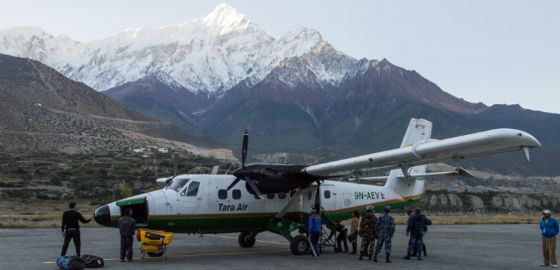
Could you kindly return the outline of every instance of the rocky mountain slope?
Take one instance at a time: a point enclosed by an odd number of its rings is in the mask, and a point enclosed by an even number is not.
[[[0,115],[0,152],[7,154],[45,153],[58,152],[73,154],[78,153],[102,153],[128,151],[140,147],[152,146],[173,148],[181,152],[221,158],[232,158],[231,151],[220,147],[208,140],[194,136],[173,125],[147,117],[124,107],[110,98],[95,91],[82,83],[70,80],[51,68],[36,61],[4,55],[0,55],[0,107],[3,111]]]

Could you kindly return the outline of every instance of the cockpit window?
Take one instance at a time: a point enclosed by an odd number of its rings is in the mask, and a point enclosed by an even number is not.
[[[200,183],[196,181],[193,181],[189,186],[187,191],[186,196],[197,196],[199,188]]]
[[[177,192],[181,189],[187,184],[190,179],[187,179],[183,178],[181,179],[175,179],[168,185],[167,189],[171,189],[177,191]]]

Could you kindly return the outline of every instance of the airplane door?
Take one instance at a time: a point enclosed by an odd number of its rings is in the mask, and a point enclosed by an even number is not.
[[[186,186],[179,194],[177,201],[178,214],[191,214],[197,212],[202,202],[203,192],[203,186],[200,181],[195,180],[191,180]]]
[[[333,210],[337,208],[337,194],[332,185],[321,185],[321,201],[322,207],[328,211],[329,210]]]

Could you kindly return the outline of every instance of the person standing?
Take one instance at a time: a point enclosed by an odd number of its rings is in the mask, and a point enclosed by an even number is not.
[[[93,219],[91,218],[87,220],[76,210],[76,202],[70,202],[68,206],[69,210],[65,211],[62,216],[62,223],[61,228],[64,241],[61,253],[61,256],[65,256],[71,239],[74,243],[77,258],[80,257],[81,245],[80,233],[79,226],[79,222],[84,223],[88,223]]]
[[[136,223],[132,215],[132,209],[126,209],[124,216],[120,217],[118,223],[119,231],[121,236],[120,253],[120,261],[124,263],[125,255],[128,262],[132,262],[133,253],[132,249],[133,243],[133,238],[136,228]]]
[[[542,213],[543,217],[540,222],[540,227],[542,239],[542,247],[544,260],[544,264],[541,266],[551,266],[555,268],[558,267],[556,259],[556,236],[559,231],[559,224],[555,219],[551,217],[551,210],[544,210]]]
[[[357,241],[359,228],[360,220],[360,216],[358,211],[353,211],[353,217],[351,223],[351,233],[349,237],[350,242],[351,240],[352,248],[352,252],[349,254],[356,254],[357,252]]]
[[[340,222],[342,221],[336,221],[336,231],[338,232],[338,236],[336,238],[337,249],[337,253],[342,251],[342,243],[344,243],[344,253],[348,253],[348,240],[347,242],[348,236],[347,238],[348,231],[346,227]]]
[[[422,260],[423,235],[427,229],[427,225],[431,225],[431,221],[422,213],[420,208],[415,209],[415,213],[407,227],[407,235],[411,235],[411,241],[409,241],[409,246],[407,251],[407,255],[403,258],[409,260],[415,249],[417,250],[418,260]]]
[[[410,209],[408,210],[407,211],[408,218],[407,223],[407,228],[409,227],[411,223],[415,213],[413,210]],[[422,244],[422,248],[421,252],[425,253],[424,254],[424,256],[427,256],[427,252],[426,248],[425,239],[423,238]],[[418,252],[416,248],[414,248],[413,252],[410,256],[415,257],[419,254],[416,253]],[[413,237],[411,236],[410,235],[408,245],[411,246],[415,246],[411,243],[413,243]],[[425,232],[427,232],[427,227],[426,225]]]
[[[374,259],[373,260],[377,263],[377,257],[380,252],[383,245],[385,245],[386,263],[391,263],[390,257],[391,253],[392,245],[392,238],[394,234],[395,230],[395,223],[394,219],[390,214],[391,206],[385,206],[384,210],[384,214],[379,218],[376,224],[377,237],[377,241],[375,249]]]
[[[314,257],[319,257],[319,253],[318,244],[321,234],[322,230],[321,218],[316,209],[312,209],[311,213],[308,219],[308,228],[309,238],[311,243],[312,255]]]
[[[362,219],[360,223],[359,233],[362,238],[361,250],[359,260],[363,260],[363,256],[368,255],[370,260],[372,260],[372,252],[373,246],[375,239],[376,234],[375,230],[376,222],[376,218],[374,214],[374,210],[372,206],[368,206],[365,216]]]

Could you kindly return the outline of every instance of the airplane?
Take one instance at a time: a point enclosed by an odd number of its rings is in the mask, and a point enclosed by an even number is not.
[[[399,148],[310,166],[277,164],[259,164],[245,165],[247,155],[249,134],[246,130],[243,136],[241,167],[229,175],[199,174],[186,174],[164,179],[166,185],[161,189],[123,199],[97,208],[94,213],[95,222],[103,226],[116,227],[119,218],[127,208],[131,208],[138,227],[177,233],[211,234],[239,232],[238,243],[243,248],[254,247],[258,233],[267,231],[281,235],[290,242],[290,250],[295,255],[309,254],[310,245],[304,233],[307,218],[312,208],[321,209],[324,216],[323,221],[340,221],[350,219],[353,211],[364,213],[367,206],[373,206],[377,212],[387,205],[393,208],[404,207],[419,199],[424,190],[424,181],[436,178],[469,177],[470,173],[457,165],[465,158],[484,156],[522,149],[526,159],[530,161],[529,150],[541,146],[540,142],[533,136],[523,131],[512,129],[496,129],[440,140],[431,139],[432,124],[429,120],[412,118]],[[390,170],[387,176],[364,178],[357,182],[330,180],[346,175],[356,175],[357,171],[368,168]],[[457,168],[446,172],[426,172],[427,164],[449,161]],[[368,181],[376,182],[381,180],[385,181],[384,185],[362,184]],[[161,256],[162,253],[153,253],[149,256]]]

